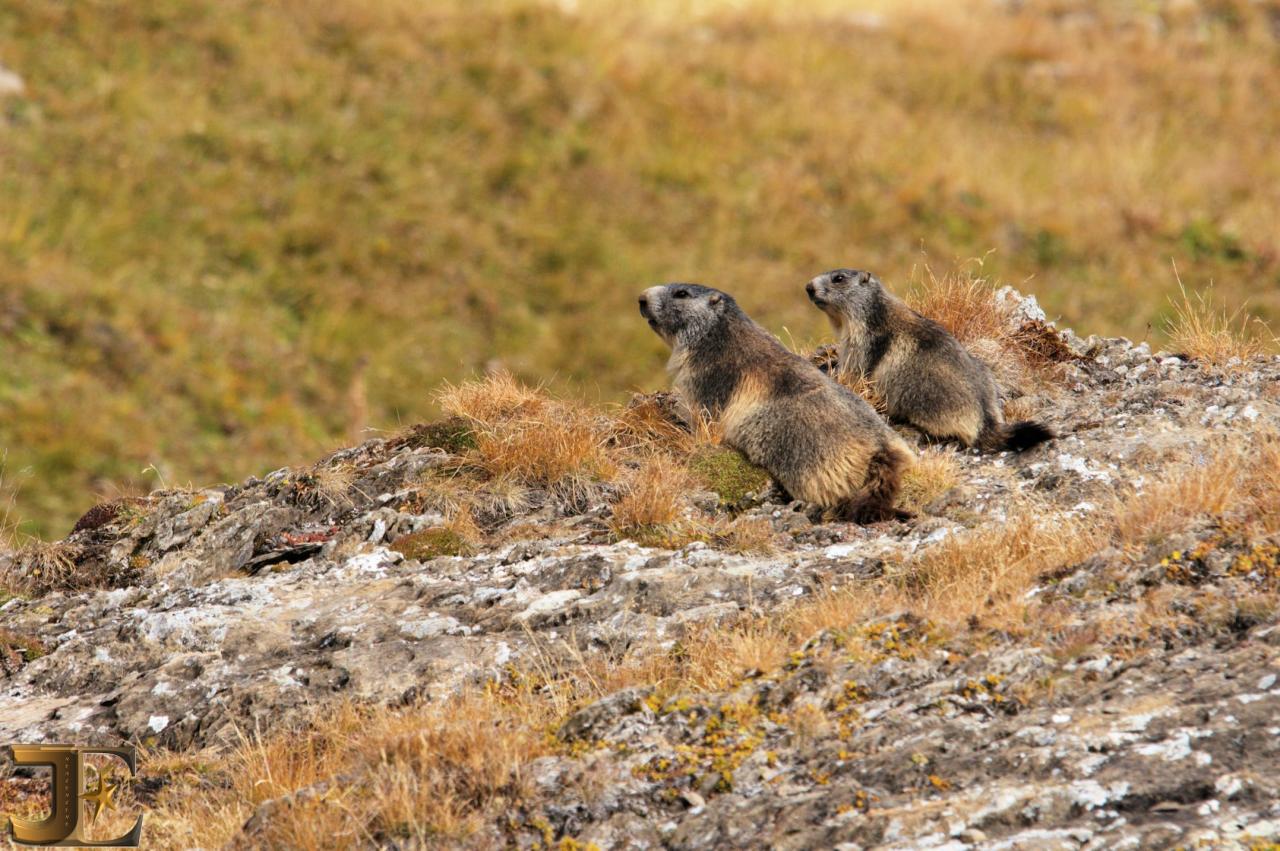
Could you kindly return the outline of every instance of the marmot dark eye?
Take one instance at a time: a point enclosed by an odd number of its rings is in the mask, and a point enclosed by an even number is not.
[[[680,289],[673,292],[673,298],[687,298],[691,295],[688,290]]]
[[[847,276],[842,273],[838,273],[832,276],[832,282],[837,284],[847,282]]]

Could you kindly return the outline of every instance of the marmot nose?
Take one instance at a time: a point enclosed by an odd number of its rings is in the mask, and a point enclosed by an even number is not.
[[[805,288],[808,295],[811,297],[815,294],[815,284],[811,281],[807,283]]]
[[[647,314],[648,305],[648,301],[646,295],[641,295],[638,299],[639,307],[642,314]]]

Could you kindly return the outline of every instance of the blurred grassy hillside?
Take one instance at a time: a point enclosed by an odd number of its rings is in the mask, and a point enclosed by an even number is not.
[[[1035,292],[1053,313],[1084,331],[1159,339],[1177,266],[1188,287],[1216,283],[1217,299],[1274,318],[1280,311],[1280,10],[1275,3],[1217,0],[1162,14],[1159,3],[1028,3],[1016,14],[984,2],[768,4],[664,3],[643,14],[619,3],[427,2],[423,0],[85,0],[0,4],[0,64],[23,77],[26,92],[0,98],[0,442],[11,513],[31,533],[60,536],[95,497],[193,481],[228,480],[310,458],[364,424],[388,428],[432,414],[435,386],[499,363],[526,379],[571,383],[605,399],[663,384],[663,347],[636,315],[634,295],[651,282],[692,278],[731,290],[772,329],[806,342],[827,334],[799,287],[813,274],[839,264],[869,267],[900,288],[924,260],[942,268],[983,256],[985,273]]]

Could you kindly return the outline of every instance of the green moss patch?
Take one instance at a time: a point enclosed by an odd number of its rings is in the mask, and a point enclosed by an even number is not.
[[[749,462],[742,454],[735,450],[718,446],[699,449],[690,457],[689,470],[703,486],[719,495],[721,503],[725,505],[737,505],[746,499],[749,494],[761,491],[770,484],[770,476],[765,470]]]
[[[475,435],[469,424],[461,417],[451,417],[442,421],[415,426],[396,443],[415,448],[438,448],[455,455],[476,447]]]
[[[425,561],[442,556],[456,556],[469,554],[472,548],[469,542],[455,531],[447,528],[438,527],[410,534],[397,539],[390,548],[403,554],[406,558],[421,561]]]

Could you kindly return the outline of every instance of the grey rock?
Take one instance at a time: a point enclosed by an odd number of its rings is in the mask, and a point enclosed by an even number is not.
[[[816,522],[799,508],[766,501],[746,508],[744,517],[771,521],[781,550],[769,556],[740,555],[701,545],[670,552],[611,539],[604,490],[572,503],[533,488],[513,500],[497,495],[481,520],[499,538],[509,524],[554,523],[559,531],[545,540],[511,542],[464,556],[404,558],[402,537],[443,524],[444,507],[417,500],[417,482],[449,458],[444,452],[379,439],[335,453],[310,470],[284,469],[223,489],[158,493],[129,506],[104,506],[68,539],[82,565],[100,567],[110,586],[9,600],[0,607],[4,628],[41,641],[48,653],[0,668],[0,741],[142,742],[181,749],[227,745],[246,730],[272,731],[333,700],[428,701],[529,669],[639,650],[672,654],[702,628],[757,614],[781,619],[794,603],[900,571],[905,560],[975,526],[998,523],[1030,496],[1050,510],[1087,518],[1164,476],[1161,458],[1187,452],[1204,457],[1227,429],[1243,435],[1280,427],[1280,359],[1262,358],[1231,375],[1122,341],[1063,332],[1060,338],[1074,356],[1061,389],[1028,387],[1026,403],[1051,414],[1064,436],[1026,455],[953,454],[958,481],[911,522],[864,527]],[[842,650],[842,633],[823,631],[778,670],[745,672],[722,690],[676,695],[640,687],[617,691],[568,716],[557,733],[569,747],[528,767],[540,811],[556,832],[607,848],[1158,847],[1182,843],[1239,848],[1280,835],[1280,627],[1265,601],[1276,591],[1264,569],[1238,570],[1247,547],[1207,518],[1145,548],[1103,547],[1090,558],[1038,579],[1034,592],[1061,621],[1043,647],[987,630],[979,647],[902,615],[856,626],[887,649],[864,659]],[[1144,644],[1119,642],[1096,623],[1131,624],[1165,596],[1172,618]],[[240,837],[251,848],[257,824],[317,788],[259,806]],[[1038,304],[1004,292],[1016,322],[1046,322]],[[713,495],[693,494],[704,510],[725,512]],[[6,553],[5,564],[22,568],[23,553]]]

